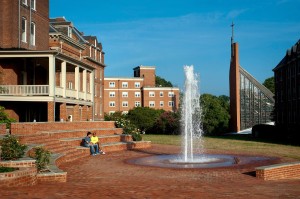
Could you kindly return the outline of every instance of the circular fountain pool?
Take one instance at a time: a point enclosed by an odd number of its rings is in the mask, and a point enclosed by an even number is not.
[[[193,168],[210,168],[227,167],[237,165],[242,165],[252,163],[257,163],[265,160],[269,160],[271,159],[266,157],[250,156],[237,156],[218,154],[195,154],[192,161],[186,161],[179,155],[162,155],[150,156],[139,158],[131,159],[127,160],[127,163],[132,164],[147,166],[157,167],[186,169]]]

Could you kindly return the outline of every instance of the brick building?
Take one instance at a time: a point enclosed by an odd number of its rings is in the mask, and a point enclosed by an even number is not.
[[[156,109],[163,109],[167,111],[177,111],[179,104],[179,88],[173,87],[155,87],[155,67],[147,66],[139,66],[134,68],[134,77],[127,77],[121,78],[117,77],[104,77],[104,113],[113,113],[119,111],[126,113],[131,109],[135,107],[148,107]]]
[[[49,0],[40,1],[32,0],[2,0],[0,4],[0,10],[1,14],[0,25],[0,105],[5,107],[9,116],[21,122],[38,121],[51,121],[70,120],[74,121],[91,120],[98,120],[103,119],[103,112],[104,58],[104,54],[101,44],[95,36],[85,36],[70,22],[63,18],[49,19]]]
[[[297,137],[299,142],[300,135],[299,131],[300,127],[300,40],[289,49],[284,57],[274,69],[273,69],[275,77],[275,122],[276,126],[283,130],[280,131],[287,137]]]

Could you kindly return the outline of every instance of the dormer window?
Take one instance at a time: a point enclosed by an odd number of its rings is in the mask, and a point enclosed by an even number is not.
[[[68,37],[72,38],[72,28],[70,27],[68,27]]]

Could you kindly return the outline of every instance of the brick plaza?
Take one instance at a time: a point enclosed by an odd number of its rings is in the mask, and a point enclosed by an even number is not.
[[[148,149],[114,152],[108,153],[104,156],[86,157],[79,160],[61,165],[61,169],[68,172],[68,178],[66,183],[43,183],[30,187],[8,188],[2,188],[0,191],[1,198],[88,198],[269,198],[300,198],[300,179],[296,180],[286,180],[266,181],[256,178],[251,174],[258,165],[248,165],[244,167],[212,169],[192,169],[186,170],[159,168],[140,166],[127,164],[125,160],[133,158],[165,153],[178,153],[180,147],[164,145],[154,145]],[[279,159],[274,162],[268,162],[271,164],[287,161],[294,161],[291,159]],[[209,153],[222,153],[218,151],[206,151]]]

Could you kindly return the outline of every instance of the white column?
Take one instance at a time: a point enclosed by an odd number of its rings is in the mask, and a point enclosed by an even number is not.
[[[87,98],[87,71],[85,68],[83,71],[83,79],[82,83],[83,85],[84,99],[85,101]]]
[[[49,96],[53,96],[55,95],[54,90],[55,92],[55,57],[52,55],[50,55],[49,58],[49,78],[48,76],[49,80]]]
[[[90,76],[90,86],[91,100],[93,103],[94,99],[94,71],[91,71]]]
[[[61,63],[61,85],[60,85],[63,89],[63,97],[66,98],[66,63],[65,61]]]
[[[102,51],[100,51],[100,63],[102,63]]]
[[[79,66],[76,66],[75,69],[75,85],[76,95],[76,99],[79,99],[79,95],[80,85],[80,79]]]

